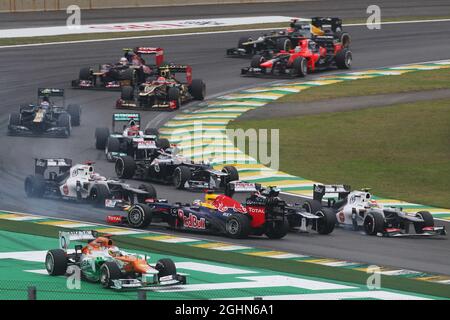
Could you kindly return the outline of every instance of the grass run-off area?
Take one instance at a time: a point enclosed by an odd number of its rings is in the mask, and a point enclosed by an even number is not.
[[[385,76],[358,80],[356,81],[347,81],[329,85],[311,88],[296,94],[287,95],[278,100],[278,102],[289,103],[308,102],[332,99],[337,98],[395,93],[399,93],[441,89],[450,89],[450,69],[439,69],[426,71],[410,72],[397,76]]]
[[[353,111],[285,118],[273,118],[265,120],[235,121],[229,125],[233,128],[280,129],[280,170],[301,177],[325,183],[349,184],[354,188],[370,187],[375,195],[439,207],[450,208],[450,99],[446,99],[394,105]],[[394,77],[382,77],[383,81],[392,83]],[[359,81],[352,81],[351,85],[360,86]],[[335,87],[339,85],[331,85],[322,88],[329,92],[328,87]],[[424,76],[426,72],[417,74]],[[422,86],[427,87],[426,81]]]

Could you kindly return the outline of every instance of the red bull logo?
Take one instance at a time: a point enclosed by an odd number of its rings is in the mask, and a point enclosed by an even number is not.
[[[231,198],[224,195],[219,195],[216,199],[213,204],[217,209],[217,210],[221,212],[225,212],[231,210],[235,212],[241,213],[243,214],[248,213],[246,209],[242,204],[235,200]]]
[[[185,228],[198,229],[205,229],[206,227],[206,223],[204,218],[202,218],[198,219],[195,215],[191,214],[190,213],[188,217],[184,216],[183,219],[183,225]]]

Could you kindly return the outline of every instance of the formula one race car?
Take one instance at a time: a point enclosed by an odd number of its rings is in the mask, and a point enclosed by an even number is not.
[[[108,217],[108,223],[125,224],[137,228],[144,228],[156,220],[161,220],[173,228],[183,230],[199,231],[222,234],[234,238],[244,238],[251,234],[260,236],[264,234],[271,239],[279,239],[284,237],[290,229],[298,229],[305,231],[312,229],[321,234],[328,234],[333,231],[335,223],[335,216],[326,213],[318,214],[311,214],[301,207],[287,204],[278,197],[278,190],[274,188],[263,189],[257,184],[235,181],[228,184],[224,194],[215,194],[209,193],[205,194],[205,201],[196,200],[191,204],[184,204],[178,203],[170,204],[165,200],[156,200],[147,202],[151,212],[135,211],[129,211],[127,216],[114,215]],[[252,192],[243,205],[231,197],[236,192]]]
[[[350,226],[355,230],[363,228],[366,234],[371,235],[400,237],[403,236],[426,236],[445,235],[446,231],[444,226],[435,228],[434,219],[430,212],[426,211],[420,211],[416,213],[411,213],[405,212],[402,208],[383,206],[373,199],[367,188],[361,191],[351,191],[350,186],[342,185],[314,185],[313,194],[313,200],[305,202],[304,206],[310,212],[328,212],[336,215],[338,224]],[[326,205],[322,205],[322,200],[325,195],[337,195],[337,199],[329,199]],[[411,225],[414,227],[415,233],[409,233]]]
[[[79,105],[73,104],[69,104],[66,108],[64,96],[64,89],[52,88],[38,88],[38,100],[36,104],[25,104],[20,106],[20,113],[11,113],[9,117],[8,134],[12,135],[47,136],[56,137],[70,137],[72,126],[80,126],[81,110]],[[53,98],[61,98],[56,105]]]
[[[131,86],[126,86],[122,88],[121,98],[116,101],[116,108],[139,109],[149,110],[154,109],[163,109],[174,110],[179,109],[182,104],[194,100],[204,100],[206,93],[206,87],[204,83],[201,79],[192,79],[192,69],[190,66],[169,64],[158,68],[157,77],[140,85],[137,90]],[[186,75],[186,78],[183,82],[175,78],[176,73],[182,73]]]
[[[128,179],[134,178],[139,180],[152,181],[163,183],[172,184],[178,189],[193,189],[202,190],[207,189],[212,190],[223,189],[228,182],[239,180],[239,174],[237,170],[234,166],[224,166],[221,171],[214,169],[211,165],[204,162],[195,162],[179,154],[176,147],[171,147],[165,149],[161,148],[147,153],[145,157],[140,157],[136,154],[117,158],[115,166],[115,172],[119,178]]]
[[[162,48],[137,47],[133,49],[127,48],[124,49],[124,55],[118,63],[101,64],[96,69],[93,67],[85,67],[80,69],[79,78],[72,81],[72,87],[82,89],[111,89],[119,90],[124,86],[135,86],[145,82],[147,78],[153,76],[158,67],[164,63],[164,53]],[[143,57],[149,58],[151,56],[155,56],[155,64],[148,63]]]
[[[342,20],[339,18],[323,17],[314,17],[310,19],[302,19],[296,18],[292,19],[289,28],[281,31],[274,31],[254,39],[251,37],[241,37],[238,42],[238,48],[227,49],[227,56],[241,56],[250,57],[256,55],[260,55],[264,57],[269,57],[278,52],[283,51],[289,51],[298,45],[299,39],[306,38],[311,39],[318,43],[331,44],[340,44],[342,47],[349,48],[351,40],[350,35],[342,30]]]
[[[156,196],[156,191],[150,184],[142,185],[138,188],[134,188],[127,184],[118,180],[108,179],[100,175],[94,171],[93,163],[79,164],[72,166],[72,159],[35,159],[35,174],[27,176],[24,183],[25,191],[28,197],[61,199],[90,202],[96,206],[111,208],[126,209],[132,206],[138,206],[138,210],[142,210],[139,203],[144,203],[148,199],[154,199]]]
[[[81,278],[91,282],[98,282],[105,288],[110,288],[118,290],[125,289],[135,289],[144,287],[183,284],[187,283],[186,275],[178,274],[176,269],[176,265],[171,259],[165,258],[159,260],[153,265],[150,264],[148,256],[125,252],[117,247],[109,236],[99,236],[96,231],[73,231],[69,232],[59,232],[59,237],[60,249],[52,249],[47,252],[45,259],[45,266],[47,271],[50,276],[59,276],[73,273],[79,271],[81,274]],[[69,246],[72,241],[88,241],[87,245],[74,244],[74,252],[69,252]]]
[[[298,39],[298,45],[292,50],[279,52],[270,57],[266,56],[256,55],[252,57],[251,63],[250,67],[242,68],[241,75],[268,75],[272,76],[277,75],[284,75],[292,77],[304,77],[309,73],[321,70],[326,70],[335,67],[342,69],[350,69],[352,62],[352,54],[350,50],[337,43],[330,39],[330,41],[323,40],[320,44],[314,40],[306,38]]]
[[[144,153],[151,149],[155,149],[159,147],[163,147],[167,148],[170,146],[166,139],[158,139],[159,133],[156,128],[148,128],[142,131],[140,127],[141,117],[139,113],[115,113],[112,117],[112,134],[107,127],[96,128],[95,135],[95,143],[97,150],[105,150],[106,159],[109,161],[114,161],[118,158],[116,157],[125,156],[129,154],[133,155],[140,152]],[[124,122],[125,124],[121,126]]]

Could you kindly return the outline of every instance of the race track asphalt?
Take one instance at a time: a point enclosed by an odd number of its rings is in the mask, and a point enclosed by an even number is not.
[[[69,202],[27,199],[23,190],[24,176],[33,173],[33,157],[70,157],[76,162],[94,159],[97,163],[97,171],[105,175],[113,175],[113,165],[105,161],[103,153],[94,149],[94,128],[98,126],[110,126],[114,100],[118,97],[118,92],[84,91],[69,89],[70,80],[76,77],[80,66],[118,60],[122,48],[140,45],[161,46],[167,50],[167,61],[192,64],[195,76],[205,79],[209,96],[215,95],[244,86],[256,85],[273,80],[265,79],[241,78],[238,69],[248,64],[246,60],[224,58],[225,49],[234,46],[241,34],[235,33],[212,35],[203,35],[135,40],[0,49],[0,69],[2,73],[0,80],[0,145],[2,149],[0,160],[0,209],[34,213],[50,216],[103,223],[108,211],[95,209],[87,205],[78,205]],[[290,234],[283,239],[274,241],[263,238],[255,238],[244,240],[231,240],[233,242],[291,252],[441,273],[450,274],[450,242],[446,239],[387,239],[367,236],[338,228],[331,236],[320,236],[316,234]],[[380,31],[370,31],[363,27],[347,28],[353,37],[354,69],[360,69],[449,58],[450,44],[441,37],[450,33],[450,23],[422,23],[384,26]],[[6,135],[8,113],[18,111],[19,104],[36,100],[36,87],[63,87],[67,89],[67,102],[82,104],[83,111],[81,127],[74,128],[72,136],[68,139],[10,137]],[[201,196],[191,192],[179,192],[168,186],[158,186],[158,196],[174,201],[189,202]],[[175,113],[165,112],[148,112],[143,114],[145,122],[152,126],[160,125]],[[156,225],[153,230],[175,233]],[[219,240],[217,236],[202,236]]]

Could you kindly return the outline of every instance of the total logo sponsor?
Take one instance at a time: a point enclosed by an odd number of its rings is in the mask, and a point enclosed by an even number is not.
[[[183,225],[185,228],[196,229],[200,229],[204,230],[206,227],[206,222],[204,218],[201,218],[199,219],[194,215],[190,213],[188,217],[184,216],[183,219]]]
[[[253,214],[251,215],[265,214],[265,208],[262,206],[248,206],[247,209],[248,213]]]

